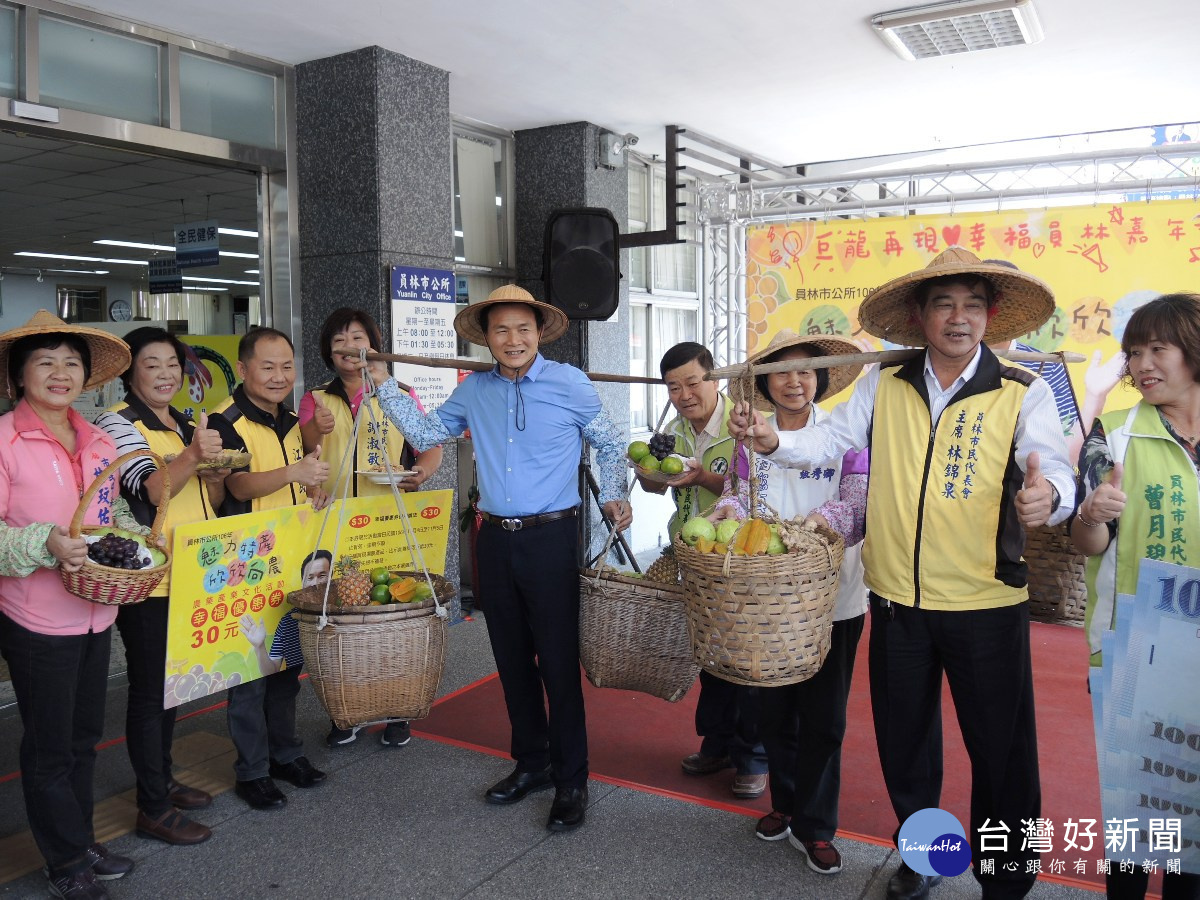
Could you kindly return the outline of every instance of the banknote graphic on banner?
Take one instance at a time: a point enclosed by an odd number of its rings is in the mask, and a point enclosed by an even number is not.
[[[174,537],[164,696],[165,709],[259,678],[263,674],[254,648],[241,632],[240,619],[247,614],[264,622],[267,648],[282,618],[292,611],[285,597],[301,586],[301,561],[320,544],[335,560],[352,556],[364,570],[379,567],[419,572],[392,495],[335,501],[327,518],[306,504],[177,526]],[[452,512],[453,490],[437,490],[404,495],[411,529],[425,565],[432,574],[443,574]],[[337,527],[344,503],[346,507],[343,528]]]
[[[1140,865],[1152,861],[1165,868],[1174,860],[1183,872],[1200,872],[1200,825],[1194,812],[1200,808],[1200,695],[1193,688],[1200,676],[1200,570],[1159,561],[1141,560],[1136,595],[1118,597],[1115,629],[1103,636],[1103,669],[1091,675],[1103,811],[1110,837],[1107,855],[1111,860],[1134,859]]]
[[[951,244],[965,247],[981,259],[1006,261],[1046,282],[1055,292],[1057,307],[1050,321],[1017,342],[1044,352],[1075,351],[1087,358],[1069,367],[1078,401],[1084,405],[1085,394],[1105,408],[1123,408],[1136,398],[1133,390],[1117,385],[1122,371],[1119,347],[1125,324],[1134,310],[1157,295],[1195,284],[1200,260],[1200,220],[1194,201],[1156,201],[949,215],[921,215],[853,220],[779,222],[746,228],[747,353],[765,345],[776,332],[786,327],[807,334],[838,334],[850,337],[868,350],[893,349],[860,329],[857,308],[870,292],[892,279],[924,267]],[[1066,428],[1073,411],[1060,407]]]

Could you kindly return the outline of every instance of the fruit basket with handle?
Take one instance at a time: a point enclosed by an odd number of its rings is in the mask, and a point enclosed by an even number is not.
[[[693,660],[682,588],[678,581],[678,569],[670,549],[639,578],[603,566],[616,534],[612,530],[595,568],[580,571],[579,657],[590,682],[596,687],[640,691],[673,703],[683,698],[700,672]]]
[[[331,578],[323,587],[307,587],[290,595],[306,667],[317,696],[339,729],[398,719],[414,720],[428,716],[444,669],[448,638],[447,607],[457,591],[452,583],[427,571],[392,465],[385,459],[385,467],[412,561],[412,575],[430,586],[430,597],[422,602],[371,605],[364,596],[345,603],[351,594]],[[335,479],[334,497],[347,494],[352,466],[351,455],[364,414],[375,420],[373,405],[364,399],[354,420],[354,429]],[[347,507],[343,502],[332,545],[337,548],[345,521]],[[332,512],[330,505],[315,543],[319,549]]]
[[[138,569],[123,569],[102,565],[87,557],[77,572],[60,571],[64,586],[73,594],[89,601],[110,605],[125,605],[144,601],[158,585],[169,569],[170,563],[169,550],[157,546],[170,497],[170,477],[164,459],[146,448],[121,455],[106,467],[82,496],[69,527],[69,534],[73,538],[111,534],[135,539],[146,547],[155,565]],[[99,488],[126,463],[143,456],[151,458],[163,473],[162,496],[148,537],[128,532],[113,526],[83,526],[82,522],[88,507]]]
[[[768,505],[768,515],[759,517],[758,487],[752,448],[747,446],[750,492],[749,507],[756,521],[778,529],[788,551],[774,555],[761,553],[760,545],[749,555],[735,555],[735,541],[730,540],[725,552],[702,552],[677,535],[674,545],[682,577],[695,662],[704,670],[724,680],[743,685],[779,686],[802,682],[814,676],[822,666],[830,646],[833,615],[845,545],[841,535],[825,527],[807,528],[798,520],[783,521]],[[730,472],[736,488],[736,467]]]

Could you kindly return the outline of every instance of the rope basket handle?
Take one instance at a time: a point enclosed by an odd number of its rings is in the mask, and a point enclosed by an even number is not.
[[[82,523],[88,507],[100,486],[108,477],[116,472],[126,463],[141,457],[149,457],[163,474],[163,481],[160,499],[148,539],[152,543],[156,543],[161,535],[162,526],[171,497],[171,482],[169,470],[164,459],[149,449],[138,449],[121,455],[102,470],[82,496],[69,526],[69,536],[74,539],[80,537],[82,532]]]

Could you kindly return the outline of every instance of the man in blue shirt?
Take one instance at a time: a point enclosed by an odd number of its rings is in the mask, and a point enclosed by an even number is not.
[[[462,338],[489,348],[498,365],[490,371],[470,374],[436,412],[425,415],[377,362],[369,367],[383,410],[420,452],[470,429],[476,457],[483,525],[478,542],[479,597],[484,601],[489,635],[506,701],[512,732],[513,773],[485,792],[489,803],[509,804],[552,785],[557,789],[546,828],[566,832],[583,824],[587,802],[587,742],[578,650],[579,581],[578,574],[578,467],[584,439],[597,451],[603,512],[619,528],[627,528],[633,517],[625,495],[624,441],[585,374],[575,367],[547,360],[538,352],[539,343],[557,340],[569,327],[565,313],[512,284],[493,291],[486,301],[468,306],[455,317],[455,329]]]

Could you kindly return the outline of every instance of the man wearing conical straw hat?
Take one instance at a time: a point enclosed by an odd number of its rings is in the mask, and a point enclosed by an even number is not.
[[[776,435],[759,414],[741,406],[730,420],[730,433],[753,440],[755,448],[780,464],[802,464],[871,446],[870,479],[863,560],[872,618],[869,658],[873,713],[881,765],[899,827],[895,836],[905,860],[888,883],[889,900],[925,897],[941,875],[916,871],[900,843],[901,829],[912,814],[940,804],[942,776],[940,697],[943,671],[949,682],[972,768],[970,832],[976,876],[987,900],[1022,897],[1033,887],[1035,851],[1022,850],[1021,821],[1039,818],[1040,804],[1023,529],[1064,521],[1073,509],[1074,481],[1051,389],[1031,372],[1002,364],[985,344],[1005,341],[1040,327],[1054,311],[1053,294],[1043,282],[1018,270],[983,262],[962,247],[951,247],[921,269],[888,282],[864,300],[858,315],[867,332],[894,343],[926,347],[926,352],[907,362],[884,365],[864,376],[847,402],[813,428]],[[1010,836],[1000,852],[993,831],[1002,825]],[[980,828],[990,831],[985,850]]]
[[[368,364],[383,410],[419,452],[470,430],[477,460],[483,525],[478,542],[479,583],[475,588],[482,601],[512,730],[513,772],[484,792],[487,803],[512,805],[537,790],[556,788],[546,827],[560,833],[582,826],[586,815],[588,770],[587,741],[579,659],[578,467],[584,440],[596,450],[602,507],[617,529],[628,527],[633,516],[624,496],[623,440],[586,375],[575,367],[544,359],[538,347],[562,336],[569,326],[565,313],[515,285],[506,285],[459,312],[454,323],[459,336],[488,348],[498,363],[491,371],[471,373],[438,410],[426,416],[378,363]]]

